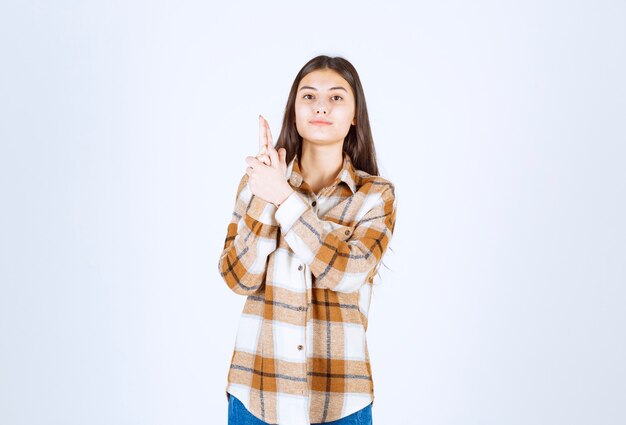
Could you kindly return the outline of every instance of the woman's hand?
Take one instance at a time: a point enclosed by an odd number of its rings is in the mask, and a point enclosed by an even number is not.
[[[246,161],[249,166],[245,169],[249,177],[248,181],[252,193],[270,203],[279,206],[293,191],[286,178],[286,172],[287,168],[286,159],[286,149],[280,148],[278,152],[274,148],[272,137],[266,121],[262,119],[259,126],[267,131],[260,131],[260,144],[265,143],[266,154],[261,154],[267,157],[269,165],[262,161],[257,157],[246,156]]]

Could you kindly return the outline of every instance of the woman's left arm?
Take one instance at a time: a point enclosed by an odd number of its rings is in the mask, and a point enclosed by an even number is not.
[[[392,236],[395,225],[396,211],[396,198],[393,184],[389,183],[383,186],[374,184],[367,186],[371,188],[363,203],[368,209],[353,229],[328,230],[329,226],[325,225],[325,220],[320,219],[303,196],[295,191],[280,205],[275,213],[275,218],[279,225],[284,238],[299,259],[308,265],[316,279],[314,286],[341,292],[352,292],[358,290],[365,281],[369,273],[377,266],[384,254]]]

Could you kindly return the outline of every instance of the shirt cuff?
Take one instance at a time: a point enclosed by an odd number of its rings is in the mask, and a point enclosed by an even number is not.
[[[277,209],[275,213],[275,218],[279,225],[283,234],[286,234],[291,228],[296,221],[309,207],[308,202],[297,191],[293,191],[283,202]]]

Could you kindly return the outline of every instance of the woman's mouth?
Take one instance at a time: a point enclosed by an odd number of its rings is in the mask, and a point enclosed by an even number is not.
[[[315,125],[331,125],[332,123],[328,121],[317,119],[315,120],[308,121],[312,124]]]

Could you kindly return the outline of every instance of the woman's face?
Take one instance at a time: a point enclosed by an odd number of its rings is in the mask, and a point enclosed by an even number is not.
[[[295,114],[297,131],[304,140],[316,144],[325,144],[342,143],[349,130],[351,125],[356,124],[355,113],[355,102],[354,95],[349,83],[335,71],[330,69],[310,71],[299,83],[296,95],[295,108]]]

